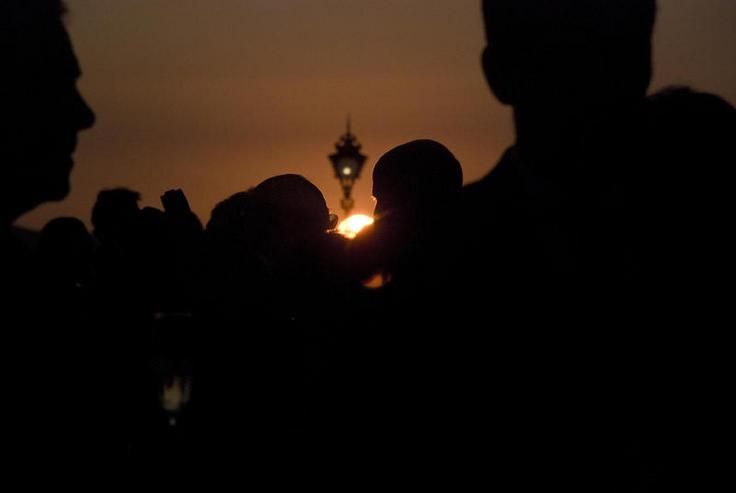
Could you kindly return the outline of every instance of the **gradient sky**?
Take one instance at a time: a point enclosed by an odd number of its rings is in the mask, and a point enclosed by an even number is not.
[[[301,173],[323,190],[330,208],[339,215],[340,190],[326,158],[344,128],[347,112],[352,114],[353,128],[370,160],[355,190],[357,212],[372,212],[370,172],[376,159],[391,147],[416,138],[433,138],[447,145],[462,162],[467,183],[486,174],[513,139],[510,111],[493,100],[482,76],[479,59],[484,42],[479,0],[66,0],[71,10],[67,23],[85,74],[79,86],[98,115],[97,126],[81,136],[69,199],[61,203],[45,205],[21,219],[20,224],[38,229],[53,216],[72,215],[87,221],[98,190],[122,185],[142,192],[144,205],[160,206],[158,198],[168,188],[184,188],[196,213],[205,223],[213,206],[228,195],[248,188],[274,174]],[[675,82],[718,93],[736,104],[736,0],[661,0],[655,47],[655,89]]]

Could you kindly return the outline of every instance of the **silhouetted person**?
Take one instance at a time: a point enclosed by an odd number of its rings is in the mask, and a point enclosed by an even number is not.
[[[107,245],[111,248],[122,252],[126,249],[138,234],[140,217],[140,211],[139,202],[142,198],[138,192],[122,188],[100,191],[93,208],[91,219],[94,229],[94,233],[102,245]]]
[[[203,253],[203,227],[197,216],[191,211],[187,198],[181,189],[167,191],[161,198],[164,211],[150,207],[143,208],[140,212],[139,221],[139,241],[136,247],[136,256],[147,284],[148,297],[153,312],[165,312],[190,313],[194,310],[201,280],[201,265]]]
[[[81,73],[62,19],[63,7],[59,0],[6,0],[0,7],[0,57],[3,75],[0,79],[2,122],[0,126],[0,256],[3,287],[3,347],[10,349],[3,359],[2,375],[4,426],[4,446],[13,460],[36,470],[51,471],[50,466],[82,462],[90,458],[88,451],[100,444],[89,431],[96,426],[86,404],[87,393],[94,388],[87,380],[90,354],[79,348],[80,333],[66,330],[64,318],[53,317],[32,276],[36,269],[28,253],[14,238],[11,225],[18,217],[45,202],[64,199],[69,191],[69,179],[79,132],[94,125],[94,115],[76,88],[76,83]],[[12,462],[7,468],[16,469]]]
[[[291,319],[311,310],[308,301],[309,293],[302,292],[309,277],[322,275],[317,263],[323,261],[318,258],[328,245],[341,241],[336,237],[327,234],[328,229],[334,226],[334,219],[330,216],[321,192],[307,180],[297,175],[283,175],[268,179],[249,191],[239,193],[217,205],[207,226],[207,232],[214,249],[212,259],[218,263],[225,261],[221,272],[231,277],[227,272],[228,268],[240,266],[250,271],[248,275],[232,281],[241,286],[251,284],[257,289],[253,296],[264,296],[262,303],[255,303],[255,313],[249,308],[248,316],[263,316],[269,319]],[[322,307],[318,305],[317,310],[322,312]]]
[[[73,164],[72,155],[76,147],[78,132],[92,126],[95,117],[75,87],[81,73],[68,36],[62,21],[63,7],[59,0],[40,0],[36,1],[8,0],[0,10],[0,52],[5,76],[0,83],[0,90],[3,95],[3,117],[0,129],[0,171],[2,175],[0,195],[0,245],[4,267],[8,281],[12,284],[21,281],[28,266],[22,262],[24,256],[23,247],[13,237],[11,225],[20,216],[42,203],[64,199],[69,191],[69,177]]]
[[[112,311],[122,311],[129,315],[136,311],[143,317],[150,319],[154,312],[160,308],[162,298],[167,295],[165,284],[171,282],[177,267],[175,246],[177,242],[173,237],[175,232],[168,215],[163,211],[149,207],[141,209],[139,203],[141,198],[138,192],[123,188],[100,191],[92,212],[92,221],[95,236],[101,244],[97,252],[97,267],[99,272],[103,299],[120,305]]]
[[[736,159],[736,146],[732,143],[736,137],[736,109],[720,97],[683,87],[673,87],[649,96],[645,113],[646,129],[646,145],[641,146],[649,165],[628,169],[632,176],[627,180],[631,185],[628,190],[637,207],[629,217],[635,229],[634,260],[635,275],[650,279],[646,282],[650,287],[654,283],[673,291],[682,290],[692,295],[696,285],[709,284],[717,285],[723,282],[733,243],[725,226],[730,220],[733,208],[730,202],[730,183],[733,177],[732,164]]]
[[[91,213],[93,233],[99,243],[95,256],[97,287],[94,294],[94,321],[104,338],[107,364],[106,368],[109,385],[117,389],[120,400],[115,409],[116,431],[121,434],[134,457],[139,455],[141,444],[146,442],[151,420],[157,418],[155,387],[150,369],[151,351],[150,343],[153,320],[160,285],[157,266],[148,260],[156,257],[163,220],[161,211],[151,210],[144,213],[139,206],[140,193],[123,188],[100,191]]]
[[[487,331],[485,350],[491,350],[490,364],[506,377],[488,379],[495,389],[496,454],[502,481],[513,482],[523,489],[560,487],[566,490],[661,491],[704,477],[691,451],[711,448],[693,432],[706,415],[691,414],[676,402],[704,397],[689,383],[677,388],[685,367],[682,359],[666,357],[660,345],[692,362],[697,354],[670,332],[679,312],[692,298],[694,287],[676,283],[685,293],[662,304],[655,300],[672,289],[666,285],[675,275],[657,257],[679,223],[686,237],[702,230],[688,216],[675,220],[692,191],[700,199],[709,185],[717,189],[717,179],[709,182],[702,170],[723,161],[710,149],[728,150],[728,107],[706,96],[645,98],[651,75],[651,37],[656,7],[654,0],[599,0],[595,1],[485,0],[483,4],[487,38],[482,67],[497,99],[513,107],[517,141],[488,176],[465,189],[467,267],[463,269],[469,310]],[[690,271],[696,261],[675,243],[669,245],[680,259],[671,269]],[[707,130],[692,129],[692,120],[699,120]],[[715,373],[707,369],[696,378],[712,378]],[[662,191],[674,183],[682,193]],[[690,177],[700,186],[687,186]]]
[[[69,191],[69,174],[73,165],[72,155],[76,147],[78,132],[92,126],[94,122],[94,115],[75,86],[81,72],[62,20],[63,8],[60,0],[9,0],[4,2],[0,16],[0,52],[5,73],[14,77],[4,77],[0,84],[4,95],[2,132],[0,132],[0,145],[3,149],[2,166],[1,220],[5,229],[19,216],[44,202],[64,199]]]
[[[193,405],[202,420],[204,439],[218,453],[232,453],[239,457],[273,448],[282,453],[291,447],[280,448],[286,439],[302,432],[305,426],[309,365],[305,360],[306,345],[313,338],[321,347],[340,308],[339,278],[335,264],[343,244],[342,238],[328,232],[335,226],[335,217],[330,215],[321,192],[309,181],[298,175],[281,175],[266,180],[254,188],[234,195],[216,206],[207,225],[209,282],[206,314],[210,328],[202,345],[201,386],[193,399]],[[246,448],[238,448],[240,443],[247,443]]]
[[[62,318],[72,320],[89,317],[90,294],[95,282],[93,264],[95,244],[84,223],[78,218],[56,218],[45,225],[40,234],[38,246],[38,261],[39,275],[47,292],[46,298],[53,302],[57,314],[66,312],[68,316]]]
[[[96,266],[99,284],[97,295],[97,306],[102,318],[115,320],[121,330],[130,331],[142,321],[151,310],[150,307],[144,306],[147,295],[141,292],[148,287],[145,276],[145,268],[141,263],[141,251],[149,246],[143,237],[142,214],[139,206],[140,194],[136,191],[121,188],[100,191],[91,214],[94,235],[100,243],[96,253]]]
[[[457,227],[463,176],[461,165],[452,153],[440,143],[429,140],[416,140],[393,148],[379,159],[373,171],[373,195],[376,201],[374,225],[365,228],[348,246],[352,273],[362,280],[373,274],[380,274],[384,286],[363,293],[368,302],[357,303],[355,311],[361,314],[351,330],[343,335],[344,368],[338,372],[346,378],[342,386],[352,400],[343,399],[344,413],[363,425],[349,438],[367,449],[390,443],[398,449],[421,458],[449,445],[444,435],[452,425],[444,421],[454,406],[451,389],[458,386],[457,382],[448,385],[449,348],[457,334],[448,328],[459,321],[452,295],[455,270],[460,264]],[[381,450],[384,455],[394,452]]]
[[[452,234],[462,183],[462,167],[450,151],[441,144],[430,140],[418,140],[401,145],[384,154],[375,166],[373,173],[373,195],[376,200],[374,215],[376,219],[375,225],[366,228],[350,245],[351,253],[360,277],[383,272],[385,277],[401,277],[401,273],[395,271],[408,270],[405,281],[422,283],[426,281],[418,278],[425,273],[431,276],[431,271],[441,269],[447,260],[444,254],[439,258],[426,258],[428,253],[439,254],[442,249],[436,244]]]
[[[729,226],[733,221],[732,184],[736,159],[736,109],[720,97],[686,88],[669,88],[649,97],[642,119],[645,127],[644,143],[637,147],[643,158],[628,165],[625,192],[628,205],[621,213],[625,225],[617,230],[617,236],[628,239],[623,250],[628,252],[627,282],[623,287],[631,304],[627,313],[635,315],[631,325],[648,348],[660,348],[648,356],[653,368],[650,381],[639,402],[648,408],[643,414],[648,420],[643,433],[649,443],[651,460],[659,469],[657,485],[662,489],[713,489],[729,470],[724,466],[719,437],[731,419],[721,389],[729,383],[727,365],[732,357],[723,350],[728,341],[719,328],[720,322],[730,316],[732,303],[723,287],[733,275],[732,258],[735,245]]]
[[[483,3],[488,45],[483,54],[483,67],[491,89],[500,101],[513,107],[516,130],[516,143],[487,177],[467,188],[465,208],[469,215],[468,224],[488,256],[479,263],[490,267],[481,271],[483,275],[502,277],[505,291],[515,290],[513,297],[536,289],[540,297],[550,289],[567,289],[580,281],[571,279],[585,269],[580,251],[586,249],[588,221],[598,222],[595,211],[585,218],[586,210],[595,209],[603,189],[608,185],[601,161],[602,153],[630,144],[631,138],[629,127],[636,107],[643,103],[651,75],[651,40],[655,11],[654,0],[540,2],[536,0],[488,0]],[[608,140],[590,150],[591,137],[604,135]]]
[[[629,159],[639,151],[631,146],[637,135],[631,124],[644,101],[651,74],[651,37],[655,14],[655,1],[641,0],[556,1],[524,0],[487,0],[482,3],[488,43],[483,54],[483,68],[491,89],[500,102],[512,106],[517,140],[489,175],[465,189],[463,233],[466,237],[466,305],[478,325],[467,350],[468,373],[487,376],[476,383],[492,388],[492,404],[482,406],[488,415],[489,438],[494,437],[493,456],[501,489],[513,483],[520,489],[558,488],[573,491],[640,489],[643,478],[633,471],[646,468],[628,451],[636,449],[638,436],[629,413],[636,394],[627,377],[616,381],[617,373],[627,373],[612,356],[619,342],[602,344],[614,324],[605,314],[615,309],[605,290],[608,283],[618,283],[602,272],[615,271],[615,261],[602,238],[610,223],[600,202],[610,187],[608,154],[626,148],[620,155]],[[483,429],[482,414],[474,415],[472,397],[466,400],[478,428]],[[626,359],[638,367],[639,363],[624,342]]]
[[[191,326],[198,296],[202,291],[197,284],[201,282],[202,228],[198,218],[192,212],[182,190],[169,190],[161,198],[165,211],[151,207],[139,208],[140,193],[123,188],[100,191],[92,212],[93,231],[100,244],[96,254],[96,266],[99,280],[95,295],[96,321],[106,327],[106,332],[114,342],[109,359],[116,362],[110,380],[116,382],[124,399],[122,419],[134,457],[150,457],[163,452],[162,447],[171,445],[158,440],[169,435],[167,422],[162,416],[158,394],[161,390],[160,374],[152,369],[161,355],[151,350],[151,334],[162,320],[185,318]]]

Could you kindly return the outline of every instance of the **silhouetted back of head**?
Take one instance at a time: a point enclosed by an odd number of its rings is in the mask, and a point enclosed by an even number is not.
[[[92,212],[92,221],[95,235],[103,242],[125,240],[138,229],[140,217],[140,209],[138,203],[141,198],[139,193],[125,188],[100,191]]]
[[[81,220],[71,217],[63,217],[51,220],[40,232],[38,247],[38,252],[42,267],[45,269],[44,274],[58,281],[81,282],[90,276],[91,266],[94,250],[94,242],[85,225]]]
[[[87,258],[91,257],[94,247],[92,238],[83,222],[77,218],[71,217],[61,217],[49,221],[40,232],[38,248],[39,252],[42,256],[52,256],[62,258],[73,258],[79,256]]]
[[[502,102],[515,105],[546,103],[569,104],[574,101],[606,97],[616,101],[643,97],[651,79],[651,39],[656,11],[656,0],[484,0],[483,7],[488,46],[484,55],[484,68],[491,87]]]
[[[233,248],[242,248],[244,242],[250,237],[256,237],[262,234],[263,224],[262,214],[257,209],[252,189],[234,194],[216,205],[206,226],[207,236],[218,245]]]
[[[329,214],[324,197],[317,187],[303,177],[296,175],[282,175],[267,179],[256,187],[246,191],[237,193],[219,203],[213,210],[206,229],[209,238],[216,250],[237,255],[277,256],[284,253],[289,254],[294,246],[303,246],[300,242],[304,240],[321,238],[327,230],[334,227],[335,217]]]
[[[334,218],[330,214],[323,195],[315,185],[300,175],[287,174],[269,178],[257,186],[253,191],[257,199],[269,213],[273,222],[294,232],[307,232],[322,233],[334,227]]]
[[[4,48],[20,41],[23,34],[16,31],[23,28],[34,30],[39,26],[39,21],[54,21],[59,19],[66,11],[65,3],[61,0],[4,0],[2,8],[0,12],[0,39],[2,43],[0,46]]]
[[[379,216],[386,211],[396,210],[431,211],[440,209],[452,203],[457,199],[462,188],[463,176],[461,165],[452,153],[440,143],[430,140],[417,140],[395,147],[380,158],[373,171],[373,194],[377,201],[375,214]]]
[[[722,210],[711,210],[707,213],[712,216],[730,213],[730,208],[726,204],[732,195],[731,190],[733,179],[733,164],[736,159],[736,109],[724,99],[712,94],[698,92],[684,87],[672,87],[657,93],[648,98],[651,133],[647,136],[655,153],[652,157],[651,171],[658,174],[655,181],[663,188],[668,190],[690,213],[707,208],[706,204],[712,204],[721,200]],[[677,180],[681,185],[676,187],[664,185]]]

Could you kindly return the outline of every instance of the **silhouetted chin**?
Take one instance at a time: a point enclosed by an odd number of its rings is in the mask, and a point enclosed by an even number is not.
[[[65,199],[69,195],[70,191],[70,184],[68,178],[65,183],[61,184],[61,183],[49,193],[48,201],[60,201]]]
[[[54,172],[49,174],[44,181],[44,186],[39,190],[38,201],[38,205],[47,201],[60,201],[66,198],[70,192],[70,176],[74,163],[73,158],[70,156],[58,159],[60,160],[54,166]]]

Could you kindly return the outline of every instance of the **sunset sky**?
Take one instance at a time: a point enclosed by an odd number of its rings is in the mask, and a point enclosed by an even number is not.
[[[415,138],[431,138],[446,144],[462,162],[467,183],[486,174],[513,139],[510,111],[493,100],[482,75],[479,61],[484,42],[479,0],[66,0],[71,10],[67,23],[85,74],[79,85],[98,117],[96,127],[82,135],[72,179],[72,192],[65,202],[43,206],[20,220],[22,225],[38,228],[54,216],[73,215],[87,221],[98,190],[122,185],[142,192],[144,205],[160,206],[158,197],[169,188],[184,188],[196,213],[205,223],[214,204],[275,174],[298,172],[314,182],[324,192],[330,208],[339,215],[340,189],[327,159],[344,128],[347,113],[352,113],[353,129],[369,158],[364,174],[355,189],[356,212],[371,213],[371,171],[376,159],[391,147]],[[655,89],[675,82],[718,93],[736,104],[736,0],[661,0],[655,43]]]

